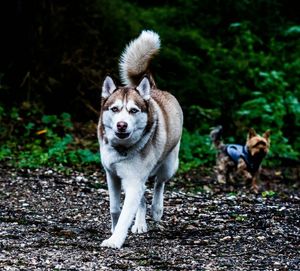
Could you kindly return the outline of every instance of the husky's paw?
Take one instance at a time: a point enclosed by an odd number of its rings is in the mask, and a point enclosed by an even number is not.
[[[158,206],[152,206],[151,210],[152,216],[154,220],[154,221],[159,222],[161,220],[163,213],[163,208],[162,208]]]
[[[147,226],[147,224],[145,223],[141,223],[139,224],[134,224],[131,229],[132,233],[138,233],[138,234],[147,232],[148,231]]]
[[[101,243],[101,247],[106,247],[111,248],[120,249],[123,244],[123,242],[119,240],[115,239],[117,238],[110,237],[110,238],[105,240]]]

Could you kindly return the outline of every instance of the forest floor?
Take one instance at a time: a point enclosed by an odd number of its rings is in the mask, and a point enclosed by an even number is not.
[[[0,270],[300,270],[300,201],[299,168],[263,171],[263,177],[260,194],[253,194],[245,185],[233,186],[215,184],[211,176],[199,170],[175,177],[168,185],[165,195],[165,209],[161,223],[155,223],[147,216],[149,233],[137,235],[129,233],[123,248],[119,250],[102,248],[100,243],[110,235],[109,200],[103,173],[99,171],[84,174],[74,171],[68,174],[59,173],[50,169],[28,170],[18,170],[0,166]],[[146,193],[148,205],[151,201],[151,188]]]

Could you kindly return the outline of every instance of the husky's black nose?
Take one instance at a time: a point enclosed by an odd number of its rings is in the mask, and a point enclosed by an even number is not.
[[[118,132],[125,132],[128,126],[128,124],[126,123],[127,122],[121,121],[117,123],[117,126]]]

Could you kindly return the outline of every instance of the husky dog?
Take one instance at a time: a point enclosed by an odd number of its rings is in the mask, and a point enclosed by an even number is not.
[[[111,226],[112,236],[101,243],[103,247],[119,248],[123,245],[129,228],[132,224],[135,216],[135,221],[131,229],[132,233],[142,233],[147,232],[146,215],[146,202],[144,196],[146,180],[151,177],[155,178],[155,182],[152,203],[152,216],[155,221],[160,221],[163,213],[163,195],[165,182],[173,176],[179,165],[178,155],[183,123],[183,114],[180,106],[176,99],[170,93],[157,89],[154,81],[149,71],[149,65],[152,58],[158,53],[160,46],[160,40],[159,35],[151,31],[143,31],[138,38],[129,43],[122,55],[119,66],[122,81],[126,86],[118,87],[108,75],[105,79],[102,88],[102,99],[100,117],[98,127],[98,138],[100,146],[101,161],[106,172],[110,202]],[[125,197],[122,212],[120,206],[120,200],[121,186],[124,190]]]

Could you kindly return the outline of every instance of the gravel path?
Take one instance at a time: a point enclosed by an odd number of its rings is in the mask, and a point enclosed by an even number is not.
[[[21,171],[0,167],[0,270],[300,270],[300,202],[299,183],[271,186],[273,192],[266,192],[264,196],[251,194],[246,188],[233,192],[208,182],[201,186],[201,191],[192,193],[179,189],[165,192],[165,210],[162,222],[158,224],[152,222],[150,216],[146,218],[150,229],[147,234],[137,235],[129,234],[124,246],[121,250],[108,249],[100,247],[101,241],[110,235],[108,199],[104,178],[100,172],[87,175],[75,172],[68,175],[62,175],[51,170]],[[147,191],[147,199],[149,204],[151,199],[151,191]],[[171,182],[169,187],[175,184]]]

